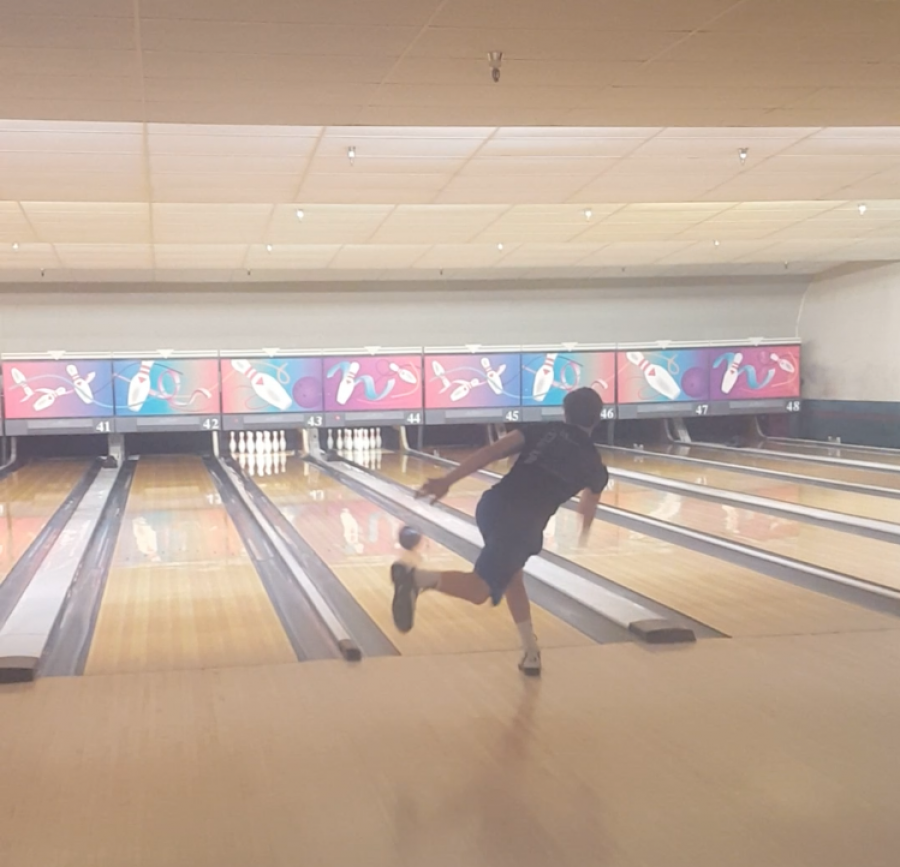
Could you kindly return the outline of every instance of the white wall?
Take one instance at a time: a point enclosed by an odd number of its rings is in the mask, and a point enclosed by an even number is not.
[[[83,287],[59,287],[59,291],[27,289],[0,293],[0,351],[9,353],[53,351],[123,351],[162,348],[181,349],[322,348],[372,345],[397,346],[480,344],[512,344],[622,342],[665,339],[690,340],[794,337],[800,300],[806,287],[802,282],[762,280],[712,284],[673,282],[662,288],[641,282],[585,288],[564,288],[551,284],[451,284],[451,289],[422,283],[406,283],[362,289],[340,284],[320,284],[315,290],[265,286],[258,289],[190,286],[142,287],[85,292]]]
[[[900,401],[900,265],[894,264],[822,276],[810,284],[803,302],[799,323],[799,333],[803,343],[804,397],[808,399],[872,401]]]

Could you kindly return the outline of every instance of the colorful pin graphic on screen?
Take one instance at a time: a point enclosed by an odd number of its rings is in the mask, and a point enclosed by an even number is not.
[[[570,391],[583,387],[592,387],[603,399],[605,403],[613,403],[615,399],[615,352],[548,352],[536,354],[523,354],[522,359],[522,403],[527,406],[559,406]]]
[[[110,361],[63,360],[59,361],[36,361],[8,362],[4,364],[4,388],[6,396],[6,417],[12,419],[105,417],[113,414],[112,370]]]
[[[432,355],[425,358],[427,376],[426,387],[426,407],[434,409],[467,408],[485,408],[517,406],[520,400],[521,359],[518,354],[504,353],[477,355]]]
[[[618,403],[634,403],[707,400],[709,396],[709,355],[706,349],[680,349],[676,350],[635,350],[617,353],[618,379]]]
[[[324,362],[325,376],[325,408],[329,411],[367,411],[420,409],[422,404],[421,361],[420,356],[349,356],[326,358]]]
[[[171,359],[118,360],[114,362],[116,415],[155,415],[216,414],[220,411],[219,400],[219,372],[217,359]]]
[[[322,363],[320,358],[295,357],[291,358],[222,359],[223,412],[227,414],[321,411],[323,407],[322,378]]]
[[[712,364],[711,390],[713,399],[733,399],[791,398],[799,396],[800,388],[799,360],[800,346],[764,346],[760,347],[746,347],[724,350],[716,356]]]

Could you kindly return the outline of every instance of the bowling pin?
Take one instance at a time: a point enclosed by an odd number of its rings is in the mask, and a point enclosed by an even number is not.
[[[229,451],[232,457],[234,457],[236,453],[237,449],[236,437],[234,431],[230,432],[229,445]]]
[[[358,362],[351,362],[348,367],[346,372],[342,378],[337,390],[336,399],[337,403],[342,406],[349,400],[352,395],[356,385],[356,374],[359,372],[360,366]]]
[[[729,394],[733,388],[737,381],[739,373],[739,368],[743,360],[743,353],[736,353],[731,362],[726,370],[722,381],[721,390],[723,394]]]
[[[127,405],[129,410],[136,413],[141,410],[151,391],[151,381],[150,372],[155,362],[152,360],[141,362],[139,369],[130,381],[127,396]]]
[[[671,400],[677,399],[680,394],[680,388],[668,371],[656,364],[649,362],[641,352],[627,352],[626,356],[627,360],[641,369],[648,384],[659,393]]]
[[[247,434],[247,445],[246,449],[248,454],[254,454],[256,450],[255,443],[255,437],[252,431]]]
[[[780,356],[773,352],[770,357],[772,361],[777,363],[780,368],[784,371],[791,374],[795,372],[795,368],[789,359]]]
[[[370,448],[374,450],[377,446],[376,441],[376,428],[372,428],[370,431]]]
[[[338,429],[337,433],[336,442],[336,447],[339,452],[343,449],[343,443],[342,430]]]
[[[258,371],[247,359],[231,359],[231,365],[234,370],[242,374],[248,379],[255,394],[266,403],[282,411],[288,410],[292,403],[292,398],[282,385],[271,375]]]
[[[33,403],[33,409],[37,412],[43,411],[53,405],[57,397],[66,394],[66,388],[61,386],[56,389],[38,389],[37,392],[42,395]]]
[[[452,385],[446,374],[445,370],[441,364],[434,359],[432,362],[432,368],[434,375],[438,377],[441,381],[442,387],[442,391],[447,390]]]
[[[328,450],[332,450],[335,444],[333,434],[331,429],[329,429],[327,434],[327,438],[326,442]],[[338,449],[340,449],[340,432],[338,435]]]
[[[264,452],[264,440],[262,431],[258,431],[256,438],[256,453],[261,456]]]
[[[376,435],[375,440],[376,444],[376,448],[380,450],[382,447],[382,435],[380,429],[376,429]]]
[[[533,383],[532,396],[535,401],[542,402],[548,393],[552,386],[554,381],[554,371],[555,363],[558,353],[548,353],[536,374]]]
[[[450,395],[450,399],[453,403],[463,399],[469,394],[473,387],[476,387],[482,383],[478,379],[474,378],[469,381],[456,381],[457,387]]]
[[[280,450],[283,454],[287,449],[286,434],[285,430],[280,430],[280,440],[279,444],[280,446]]]
[[[246,447],[245,432],[241,431],[239,435],[238,444],[238,451],[239,455],[244,455],[246,451]]]
[[[367,450],[369,446],[368,439],[368,430],[364,428],[361,432],[361,446],[363,450]]]
[[[486,357],[481,357],[481,364],[485,372],[488,385],[495,394],[499,395],[503,393],[503,387],[501,375],[505,370],[507,366],[503,365],[497,370],[493,370],[490,360]]]
[[[80,375],[77,368],[73,363],[66,366],[66,371],[72,380],[75,392],[78,398],[84,403],[89,405],[93,403],[94,397],[90,384],[95,377],[95,372],[90,372],[86,378]]]
[[[391,362],[388,367],[392,372],[396,373],[403,382],[413,385],[417,384],[417,379],[414,373],[407,369],[399,367],[396,363]]]
[[[13,367],[11,370],[11,375],[16,385],[22,387],[23,395],[21,402],[25,402],[33,396],[34,392],[32,388],[27,385],[27,379],[23,373],[17,368]]]
[[[264,453],[269,454],[273,453],[273,445],[270,431],[264,431]]]

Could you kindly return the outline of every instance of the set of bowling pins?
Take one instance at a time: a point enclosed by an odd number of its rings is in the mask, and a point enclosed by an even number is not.
[[[377,464],[381,462],[382,439],[381,430],[377,428],[356,428],[354,429],[338,429],[336,432],[329,428],[326,437],[326,445],[329,451],[334,450],[353,457],[358,461],[368,466],[368,458],[373,457],[377,459]]]
[[[250,475],[269,475],[282,472],[286,469],[287,449],[285,430],[273,431],[241,432],[237,435],[232,431],[229,438],[229,450],[232,457],[236,457],[241,467],[247,469]]]

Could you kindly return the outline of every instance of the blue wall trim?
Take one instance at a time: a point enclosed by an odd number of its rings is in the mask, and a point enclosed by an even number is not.
[[[830,436],[839,437],[845,443],[900,448],[900,402],[805,400],[801,417],[801,437],[823,440]]]

